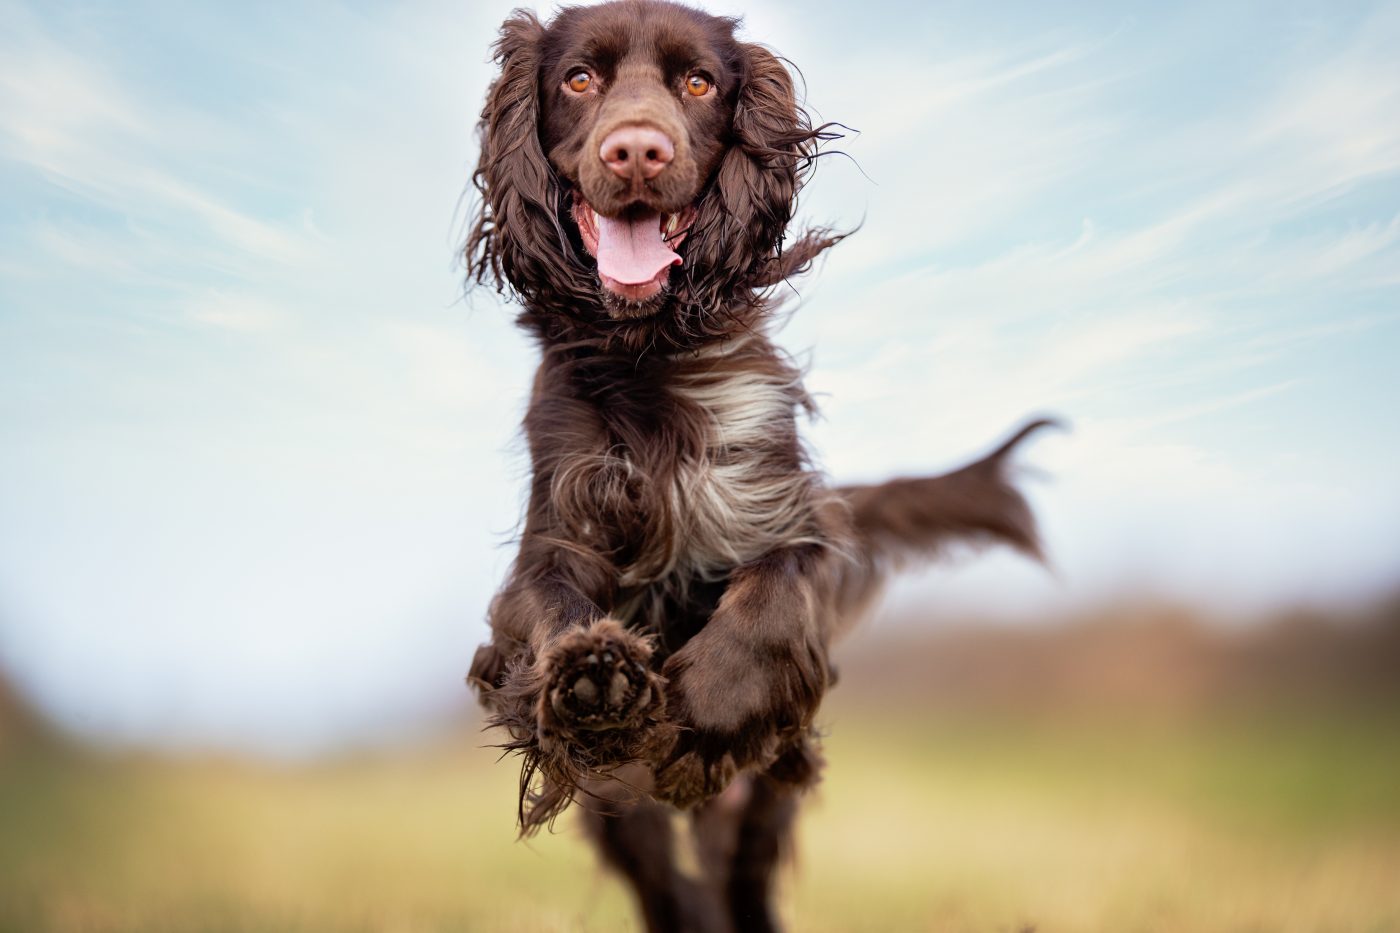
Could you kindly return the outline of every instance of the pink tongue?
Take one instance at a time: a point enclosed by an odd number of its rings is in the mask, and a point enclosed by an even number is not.
[[[648,214],[629,220],[610,219],[597,214],[598,235],[597,258],[599,273],[625,285],[645,284],[653,280],[668,266],[681,262],[681,258],[667,246],[661,235],[659,214]]]

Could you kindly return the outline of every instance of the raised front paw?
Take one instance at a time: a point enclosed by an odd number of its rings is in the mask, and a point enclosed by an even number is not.
[[[783,646],[767,651],[741,651],[706,640],[704,632],[669,660],[663,672],[668,679],[668,716],[674,725],[674,738],[655,770],[655,798],[688,808],[718,795],[743,770],[767,771],[796,748],[805,747],[811,731],[811,720],[826,686],[825,659],[815,647],[801,644],[797,653]]]
[[[560,637],[541,660],[545,684],[536,708],[541,742],[567,743],[596,765],[614,763],[640,754],[641,734],[658,720],[664,703],[663,680],[647,667],[652,652],[648,643],[610,619],[600,620],[585,629],[574,630]]]

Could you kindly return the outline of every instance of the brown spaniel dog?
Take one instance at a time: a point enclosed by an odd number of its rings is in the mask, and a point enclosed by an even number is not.
[[[606,858],[635,885],[649,930],[771,930],[770,882],[799,794],[820,770],[812,719],[833,678],[828,656],[832,640],[870,604],[882,578],[898,561],[960,541],[999,541],[1037,555],[1032,514],[1003,474],[1009,452],[1039,421],[979,462],[943,477],[898,480],[872,487],[831,488],[809,463],[795,424],[798,413],[812,409],[799,370],[764,332],[774,305],[770,291],[842,238],[825,228],[788,236],[795,197],[830,126],[814,128],[796,101],[790,72],[767,48],[735,39],[736,22],[660,0],[623,0],[562,10],[547,24],[522,11],[505,22],[494,51],[501,70],[482,113],[478,212],[465,249],[470,277],[519,298],[521,325],[537,339],[542,355],[525,421],[534,476],[517,561],[490,610],[492,640],[477,652],[469,679],[523,761],[519,816],[529,833],[578,799]],[[699,880],[679,872],[671,855],[671,807],[691,810],[707,874]]]

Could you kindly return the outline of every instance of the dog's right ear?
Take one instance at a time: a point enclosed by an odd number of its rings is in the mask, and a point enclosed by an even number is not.
[[[540,48],[545,29],[533,13],[518,9],[502,26],[492,54],[501,72],[489,89],[478,127],[481,154],[472,180],[477,192],[477,203],[464,251],[468,284],[489,284],[504,294],[510,288],[527,303],[549,299],[546,290],[568,294],[573,283],[559,275],[572,264],[560,261],[561,250],[567,251],[567,238],[557,217],[560,188],[538,137]]]

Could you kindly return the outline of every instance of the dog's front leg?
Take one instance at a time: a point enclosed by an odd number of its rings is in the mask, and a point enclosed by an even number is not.
[[[651,644],[606,616],[580,585],[569,581],[557,566],[545,574],[519,568],[491,606],[492,641],[479,649],[469,675],[493,714],[491,723],[505,727],[513,738],[509,746],[524,755],[527,772],[539,771],[557,792],[570,793],[580,780],[600,769],[644,756],[664,703],[661,678],[650,669]]]
[[[820,613],[828,595],[823,585],[827,554],[814,547],[784,548],[736,570],[714,614],[705,627],[668,660],[662,671],[668,682],[668,718],[678,729],[676,740],[658,767],[655,796],[681,806],[690,806],[717,795],[741,769],[766,769],[788,754],[803,755],[812,717],[829,683],[825,638]]]

